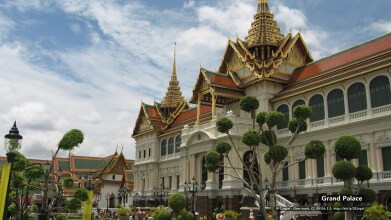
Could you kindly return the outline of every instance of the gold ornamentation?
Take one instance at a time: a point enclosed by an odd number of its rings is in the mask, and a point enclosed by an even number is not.
[[[295,45],[292,49],[290,53],[288,54],[288,58],[287,63],[295,67],[298,67],[306,64],[306,57],[303,53],[303,50],[298,46],[300,45]]]
[[[228,64],[229,70],[234,71],[232,72],[237,72],[243,69],[244,69],[244,64],[241,59],[240,59],[236,53],[233,53],[230,60]]]

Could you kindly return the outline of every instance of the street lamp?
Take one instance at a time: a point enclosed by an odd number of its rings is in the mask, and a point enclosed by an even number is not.
[[[84,182],[84,186],[88,191],[89,189],[89,191],[94,189],[94,186],[95,184],[92,179],[92,173],[90,172],[88,172],[86,176],[82,179],[86,180]]]
[[[101,195],[99,192],[99,194],[95,196],[95,200],[97,203],[97,209],[98,215],[100,211],[99,208],[99,203],[101,200]]]
[[[107,200],[107,205],[106,212],[110,211],[109,210],[108,208],[109,204],[110,195],[108,192],[105,196],[106,202]]]
[[[164,205],[163,202],[163,196],[168,195],[168,191],[166,191],[162,183],[159,188],[154,187],[156,188],[154,188],[155,192],[154,190],[154,195],[158,197],[159,201],[158,199],[158,205],[161,206],[159,205]]]
[[[197,192],[198,183],[196,181],[194,176],[192,180],[191,181],[191,183],[189,180],[189,184],[186,184],[184,190],[185,188],[185,193],[188,192],[190,192],[192,195],[192,212],[194,216],[194,220],[196,220],[195,209],[195,195]]]
[[[18,129],[16,125],[16,121],[15,121],[9,133],[4,136],[5,140],[5,147],[7,159],[7,162],[12,164],[14,162],[16,158],[18,150],[21,148],[21,142],[23,138],[19,133]],[[11,174],[12,170],[12,165],[11,166],[10,171],[8,179],[9,179],[6,194],[6,198],[3,217],[4,220],[7,219],[9,194]]]
[[[118,197],[120,206],[121,205],[123,201],[124,205],[125,206],[128,195],[127,192],[127,188],[128,187],[124,186],[123,187],[122,186],[118,192]],[[126,197],[126,201],[125,199]]]

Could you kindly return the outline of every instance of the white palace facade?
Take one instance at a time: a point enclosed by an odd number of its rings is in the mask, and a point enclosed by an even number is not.
[[[175,60],[171,78],[167,92],[162,101],[151,104],[142,103],[137,121],[132,136],[136,141],[136,159],[133,167],[134,177],[134,198],[138,206],[148,206],[160,199],[156,194],[160,186],[164,186],[166,192],[184,192],[184,183],[189,181],[194,177],[199,184],[196,206],[201,215],[210,216],[212,210],[218,206],[226,209],[239,210],[243,192],[243,184],[232,177],[210,173],[205,170],[204,163],[205,153],[214,148],[215,143],[220,140],[228,140],[227,136],[218,132],[215,125],[217,119],[224,116],[230,118],[234,125],[230,132],[244,159],[248,148],[241,143],[239,138],[246,130],[252,128],[252,120],[250,114],[240,110],[239,101],[244,95],[255,96],[261,103],[257,111],[277,110],[285,114],[286,120],[277,126],[276,131],[278,143],[283,144],[287,142],[291,135],[287,128],[288,121],[292,116],[292,107],[304,103],[312,107],[314,113],[308,120],[308,130],[298,137],[289,153],[289,161],[294,162],[304,158],[303,148],[309,141],[319,139],[326,145],[326,152],[323,158],[319,160],[309,159],[283,170],[278,177],[278,194],[292,201],[294,193],[300,204],[312,204],[316,194],[331,194],[337,192],[344,184],[332,176],[331,169],[338,159],[333,150],[334,141],[341,135],[353,135],[361,142],[362,154],[355,164],[366,164],[372,169],[374,174],[368,185],[378,193],[378,201],[391,210],[391,34],[385,35],[320,60],[314,61],[300,33],[283,35],[269,10],[267,0],[260,0],[249,33],[245,39],[228,40],[227,46],[217,71],[200,68],[190,102],[196,105],[193,109],[182,96],[176,71]],[[267,146],[259,146],[261,170],[268,176],[267,167],[262,156],[267,151]],[[232,154],[232,160],[240,167],[239,159]],[[230,174],[235,174],[230,168],[220,171]]]

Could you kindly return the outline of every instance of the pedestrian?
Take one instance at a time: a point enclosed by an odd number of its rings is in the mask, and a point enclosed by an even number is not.
[[[282,213],[280,215],[280,219],[278,220],[284,220],[284,217]]]

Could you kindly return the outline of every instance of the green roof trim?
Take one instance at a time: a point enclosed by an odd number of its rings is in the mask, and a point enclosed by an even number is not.
[[[75,168],[78,169],[96,169],[100,168],[103,162],[102,160],[97,160],[79,159],[75,159],[74,162]]]

